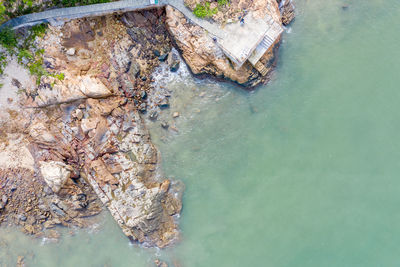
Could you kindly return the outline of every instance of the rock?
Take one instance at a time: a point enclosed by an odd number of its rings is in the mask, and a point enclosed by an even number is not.
[[[153,50],[154,55],[157,57],[159,57],[161,55],[160,51],[155,49],[156,50]]]
[[[101,98],[109,96],[112,94],[104,84],[97,80],[97,79],[85,76],[82,80],[81,83],[80,91],[86,96],[90,98]]]
[[[80,59],[87,59],[91,58],[91,54],[89,50],[85,49],[79,49],[79,52],[78,50],[77,54]]]
[[[93,117],[95,118],[90,118],[82,119],[81,122],[81,128],[84,134],[88,133],[91,130],[96,129],[97,125],[98,125],[99,121],[98,117]]]
[[[168,264],[165,262],[158,259],[157,258],[154,262],[156,266],[157,267],[168,267]]]
[[[133,61],[132,59],[131,64],[128,74],[132,77],[137,77],[140,72],[141,68],[140,70],[140,64],[134,60]]]
[[[8,201],[8,197],[5,195],[3,195],[1,199],[1,202],[5,205],[6,205]]]
[[[59,216],[64,217],[66,215],[63,209],[60,208],[62,207],[60,207],[55,203],[51,203],[50,208],[51,212]]]
[[[25,265],[24,261],[24,257],[22,256],[18,256],[17,261],[17,262],[16,266],[19,267],[24,267]]]
[[[33,225],[28,224],[26,225],[25,225],[23,229],[25,233],[29,234],[33,234],[35,233],[35,229],[34,229]]]
[[[140,95],[141,97],[141,99],[145,100],[147,97],[147,92],[145,91],[141,91]]]
[[[167,28],[179,50],[182,52],[182,56],[193,74],[209,74],[230,80],[244,86],[254,86],[266,80],[268,77],[262,77],[256,69],[248,62],[244,63],[240,68],[236,69],[226,56],[221,56],[220,49],[217,42],[202,28],[194,24],[189,23],[185,16],[179,11],[170,6],[166,6],[166,22]],[[281,17],[276,0],[252,0],[251,9],[260,15],[269,13],[277,23],[281,24]],[[272,51],[268,51],[262,58],[263,61],[268,62],[268,67],[273,65],[275,61],[275,55]],[[172,67],[171,71],[176,71],[179,65],[175,63]],[[236,1],[232,4],[242,3],[244,1]]]
[[[175,72],[178,71],[180,64],[179,60],[178,62],[175,62],[171,65],[170,70],[171,72]]]
[[[152,111],[149,116],[150,120],[154,120],[153,121],[157,119],[158,115],[158,112],[156,111]]]
[[[161,122],[161,127],[165,129],[168,129],[169,125],[168,122],[164,121]]]
[[[21,82],[14,78],[13,78],[11,82],[11,84],[19,89],[23,86],[22,85]]]
[[[27,218],[24,214],[20,214],[17,216],[18,220],[22,221],[26,221],[27,219]]]
[[[169,107],[170,106],[168,98],[165,98],[161,100],[158,104],[158,105],[161,109],[165,109]]]
[[[282,18],[282,24],[286,26],[290,24],[293,20],[295,17],[295,7],[292,1],[290,0],[282,0],[282,2],[280,4],[280,11]]]
[[[66,52],[67,55],[70,56],[74,56],[76,51],[76,49],[72,47],[73,48],[69,48]]]
[[[158,57],[159,61],[163,62],[167,60],[168,56],[168,54],[165,54],[161,55]]]
[[[175,118],[179,117],[180,114],[178,112],[174,112],[173,114],[173,118]]]
[[[52,190],[54,193],[58,193],[69,177],[70,177],[72,168],[64,163],[55,161],[51,161],[47,162],[41,161],[40,164],[40,170],[43,177],[45,181]]]
[[[76,119],[80,120],[82,119],[84,114],[83,113],[81,109],[76,109],[73,115]]]
[[[139,107],[139,111],[143,113],[145,113],[147,111],[147,107],[146,103],[141,103]]]

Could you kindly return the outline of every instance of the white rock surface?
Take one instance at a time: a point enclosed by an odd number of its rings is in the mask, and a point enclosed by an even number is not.
[[[67,180],[70,176],[71,172],[71,167],[61,162],[51,161],[47,162],[41,161],[40,163],[40,167],[41,173],[45,181],[52,190],[53,192],[58,193]]]
[[[82,80],[80,89],[83,94],[89,98],[101,98],[109,96],[112,94],[105,85],[96,79],[91,77],[85,76]]]
[[[69,48],[66,52],[67,55],[71,56],[75,55],[76,50],[74,49],[76,48]]]

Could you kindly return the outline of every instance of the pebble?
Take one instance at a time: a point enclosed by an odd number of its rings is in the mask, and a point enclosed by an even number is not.
[[[3,195],[1,199],[2,201],[2,203],[7,204],[8,200],[8,197],[5,195]]]
[[[27,218],[24,214],[20,214],[16,217],[21,221],[26,221],[27,219]]]
[[[146,104],[147,103],[144,103],[140,104],[139,108],[140,112],[145,113],[147,109]]]
[[[168,54],[165,54],[161,55],[158,57],[159,61],[163,62],[167,60],[168,56]]]
[[[76,109],[74,115],[74,117],[78,119],[79,120],[81,120],[82,119],[84,114],[83,113],[81,109]]]
[[[165,129],[167,129],[169,126],[168,122],[164,121],[161,122],[161,127]]]
[[[169,100],[166,98],[165,98],[159,102],[158,105],[161,109],[164,109],[169,107]]]
[[[179,112],[174,112],[173,114],[173,118],[176,118],[180,116]]]
[[[75,55],[76,50],[74,49],[76,48],[69,48],[66,52],[67,55],[71,56]]]
[[[157,119],[158,115],[158,112],[156,111],[152,111],[149,117],[151,121],[152,119],[153,121]]]
[[[179,60],[178,62],[174,62],[170,68],[171,73],[172,72],[174,72],[178,71],[178,70],[180,66]]]
[[[141,96],[141,100],[142,98],[143,100],[147,98],[147,92],[145,91],[141,91],[140,96]]]

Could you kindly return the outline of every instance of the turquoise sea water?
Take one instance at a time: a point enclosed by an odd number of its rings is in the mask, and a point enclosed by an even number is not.
[[[146,249],[130,244],[107,213],[96,231],[78,230],[73,237],[66,231],[58,244],[35,240],[11,230],[0,230],[0,264],[14,265],[18,255],[24,255],[27,266],[152,266],[154,258],[161,258],[178,266],[317,266],[400,266],[400,142],[398,138],[400,123],[398,108],[400,101],[400,2],[396,0],[329,0],[297,0],[297,19],[285,35],[280,51],[277,69],[271,83],[250,93],[229,84],[195,80],[187,76],[172,81],[169,86],[182,98],[207,92],[206,96],[186,99],[184,105],[178,101],[172,103],[171,111],[179,109],[181,116],[175,121],[180,133],[174,134],[166,133],[157,125],[150,126],[153,137],[163,156],[163,167],[167,176],[183,180],[186,185],[183,213],[181,217],[182,241],[176,246],[167,250]],[[345,11],[341,8],[346,4],[350,6]]]

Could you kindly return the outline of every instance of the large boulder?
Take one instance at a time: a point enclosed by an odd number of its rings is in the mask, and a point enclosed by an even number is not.
[[[43,177],[48,186],[51,188],[54,193],[58,193],[62,187],[70,177],[72,169],[71,167],[61,162],[53,161],[46,162],[42,161],[41,163],[40,161],[40,170]]]

